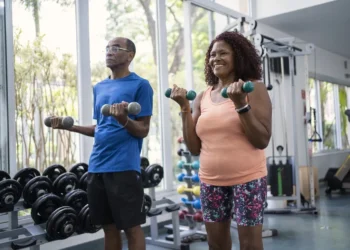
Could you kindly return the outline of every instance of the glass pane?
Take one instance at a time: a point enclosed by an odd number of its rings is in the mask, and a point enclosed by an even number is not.
[[[51,164],[60,164],[68,168],[78,160],[78,134],[60,130],[53,130],[44,125],[43,120],[49,115],[64,116],[72,116],[76,121],[78,113],[77,83],[76,68],[76,26],[74,1],[39,1],[19,1],[13,1],[13,24],[15,73],[16,123],[16,132],[17,166],[18,170],[24,167],[35,167],[41,172]]]
[[[217,13],[214,13],[215,30],[215,34],[218,35],[222,33],[229,23],[230,23],[234,20],[232,18],[228,18],[227,16]]]
[[[319,135],[320,133],[318,127],[320,120],[318,116],[317,105],[316,85],[315,80],[310,78],[308,84],[309,82],[309,87],[308,85],[309,91],[309,101],[307,104],[308,113],[310,110],[310,108],[315,109],[316,109],[316,125],[315,122],[315,117],[313,117],[313,112],[311,112],[311,127],[309,131],[309,139],[316,131]],[[312,150],[313,148],[313,153],[319,151],[320,149],[320,143],[316,143],[316,141],[313,145]]]
[[[185,63],[184,56],[185,58],[184,35],[184,14],[182,1],[172,0],[167,0],[166,5],[167,5],[166,20],[168,50],[168,61],[169,87],[172,88],[174,84],[185,89],[186,80]],[[178,185],[177,175],[182,171],[176,167],[177,163],[181,158],[177,153],[181,146],[178,142],[177,139],[182,136],[182,121],[179,115],[180,107],[175,101],[169,101],[172,130],[172,146],[173,150],[172,153],[174,186]],[[192,23],[192,27],[195,31],[198,20],[198,10],[192,7]],[[197,92],[197,89],[193,89]],[[194,73],[194,78],[196,77]]]
[[[241,13],[248,15],[250,14],[249,11],[250,6],[249,5],[250,1],[248,0],[215,0],[215,2],[229,8]]]
[[[320,82],[321,109],[322,116],[323,136],[323,140],[324,150],[331,149],[335,149],[336,145],[336,136],[335,129],[336,123],[335,116],[334,101],[333,84],[328,82]]]
[[[348,131],[349,123],[348,119],[350,118],[345,114],[346,109],[348,109],[348,105],[347,100],[348,100],[347,91],[348,87],[343,86],[339,86],[339,108],[340,112],[341,128],[342,148],[343,149],[349,148],[349,137]]]
[[[5,25],[5,16],[4,1],[0,0],[0,170],[9,171],[8,164],[8,139],[7,122],[8,118],[7,117],[7,96],[6,67],[6,48]]]
[[[110,70],[106,67],[105,60],[105,48],[109,40],[115,37],[127,37],[135,43],[136,49],[136,54],[132,64],[130,70],[149,81],[154,91],[153,104],[153,113],[149,135],[143,140],[142,156],[147,157],[151,164],[162,162],[161,143],[159,123],[159,117],[158,94],[157,52],[156,35],[156,0],[144,1],[141,5],[141,1],[103,0],[90,0],[89,4],[90,36],[91,69],[92,73],[92,84],[94,85],[101,81],[110,75]],[[156,190],[162,189],[164,182],[163,180]],[[179,39],[178,42],[183,43]]]

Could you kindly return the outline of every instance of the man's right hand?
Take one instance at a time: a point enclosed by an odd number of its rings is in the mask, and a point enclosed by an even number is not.
[[[63,125],[62,124],[63,117],[59,117],[53,116],[51,118],[51,125],[52,129],[64,129]]]
[[[61,117],[51,116],[47,118],[46,118],[44,122],[47,127],[51,127],[53,129],[59,129],[70,130],[70,128],[74,125],[74,121],[72,117]]]

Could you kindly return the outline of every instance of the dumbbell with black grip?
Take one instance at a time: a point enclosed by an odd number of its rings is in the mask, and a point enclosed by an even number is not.
[[[196,92],[192,90],[188,91],[187,91],[186,95],[186,99],[191,100],[191,101],[195,99],[196,95]],[[168,98],[170,98],[172,90],[172,88],[168,88],[165,93],[165,96]]]
[[[254,89],[254,83],[250,81],[248,81],[244,83],[242,87],[242,91],[246,93],[249,93],[253,91]],[[227,88],[226,87],[222,89],[221,92],[222,97],[227,98],[228,98],[227,92]]]
[[[128,104],[127,110],[126,110],[128,114],[135,115],[139,114],[141,111],[141,105],[139,103],[135,102],[132,102]],[[104,104],[101,109],[101,113],[105,116],[109,116],[111,115],[110,112],[111,105],[107,104]]]
[[[58,118],[59,122],[62,127],[66,129],[71,128],[74,124],[74,119],[70,116],[67,116],[63,117],[49,117],[45,118],[44,123],[47,127],[51,127],[52,123],[52,119]]]

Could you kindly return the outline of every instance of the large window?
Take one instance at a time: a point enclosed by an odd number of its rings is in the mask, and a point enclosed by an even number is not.
[[[316,124],[312,121],[312,133],[315,131],[314,126],[316,125],[316,130],[320,135],[323,141],[319,143],[314,143],[313,148],[313,152],[321,152],[329,150],[341,149],[345,149],[349,148],[349,131],[350,133],[348,117],[345,115],[345,111],[349,106],[349,87],[343,86],[328,82],[311,79],[309,79],[309,89],[310,107],[316,110]]]
[[[76,64],[76,43],[75,10],[74,1],[13,1],[13,20],[14,54],[15,66],[16,132],[17,170],[26,167],[34,167],[42,171],[54,162],[67,167],[76,162],[78,157],[77,146],[77,134],[67,132],[61,130],[57,131],[46,127],[43,122],[44,118],[49,115],[64,116],[71,116],[76,120],[78,115]]]

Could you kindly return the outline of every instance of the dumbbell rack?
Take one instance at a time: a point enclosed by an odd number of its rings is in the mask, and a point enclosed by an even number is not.
[[[49,236],[49,232],[46,226],[49,221],[35,223],[35,219],[33,217],[25,220],[28,221],[28,225],[19,225],[19,221],[18,212],[34,206],[35,204],[28,206],[25,201],[25,197],[21,197],[16,204],[11,207],[5,208],[1,208],[0,213],[7,213],[8,217],[8,226],[4,225],[1,229],[5,231],[0,233],[0,249],[16,249],[29,248],[31,250],[36,250],[40,249],[40,245],[56,240]],[[79,227],[84,224],[81,224],[75,228],[76,227],[69,223],[64,225],[64,232],[71,235],[69,237],[74,235],[84,233],[83,229]],[[67,212],[66,208],[74,210],[74,207],[63,205],[50,214],[55,214],[56,219],[51,220],[56,222],[61,218],[56,212],[62,208],[61,215]],[[38,180],[43,176],[32,176],[28,183],[35,179],[41,183],[42,179]],[[23,188],[21,196],[25,195],[26,185],[22,184]],[[30,171],[29,168],[20,170],[18,174],[22,171]],[[26,177],[23,176],[18,178],[23,181]],[[47,195],[46,194],[39,197],[37,201]],[[73,166],[71,169],[76,175],[79,173],[74,171]],[[37,185],[36,184],[36,188],[42,188]],[[49,226],[51,232],[53,228]],[[39,175],[39,172],[35,173]],[[84,208],[89,209],[85,206]],[[28,192],[29,187],[27,189]]]
[[[22,245],[24,249],[24,247],[29,247],[30,250],[39,250],[41,244],[47,243],[45,228],[46,223],[38,225],[33,224],[29,225],[19,226],[18,219],[18,212],[25,209],[23,205],[23,199],[16,203],[12,211],[7,212],[8,214],[8,227],[6,231],[0,233],[0,249],[7,249],[11,248],[16,249],[21,249],[15,247],[15,245],[19,246]],[[16,239],[22,235],[26,236],[17,240]]]
[[[173,201],[169,199],[165,198],[158,200],[156,200],[156,196],[155,187],[151,187],[149,190],[149,195],[152,201],[152,205],[150,210],[147,214],[150,219],[150,228],[151,236],[145,238],[147,244],[158,246],[170,249],[189,249],[185,247],[187,246],[182,245],[180,239],[180,235],[179,226],[180,228],[178,209],[179,211],[180,206]],[[163,211],[172,213],[172,226],[175,228],[174,233],[173,241],[171,242],[164,240],[159,238],[158,227],[157,216],[163,213]]]
[[[196,212],[192,204],[186,204],[184,201],[184,206],[187,208],[188,212],[185,216],[188,226],[180,226],[180,236],[181,240],[186,237],[191,237],[194,239],[199,238],[203,239],[202,240],[207,238],[207,233],[202,230],[203,224],[195,221],[193,217]],[[193,188],[193,184],[192,177],[195,175],[192,175],[192,167],[188,164],[192,162],[192,155],[187,149],[186,145],[182,142],[184,148],[179,152],[181,152],[181,156],[185,158],[186,162],[184,169],[186,173],[183,179],[186,182],[188,190],[189,189]],[[185,192],[188,198],[188,201],[191,202],[195,201],[194,195],[190,192]],[[174,237],[173,233],[166,236],[166,240],[173,241]],[[173,225],[166,225],[166,229],[167,228],[173,232]],[[198,175],[198,172],[195,173]],[[199,199],[199,197],[196,198]]]

